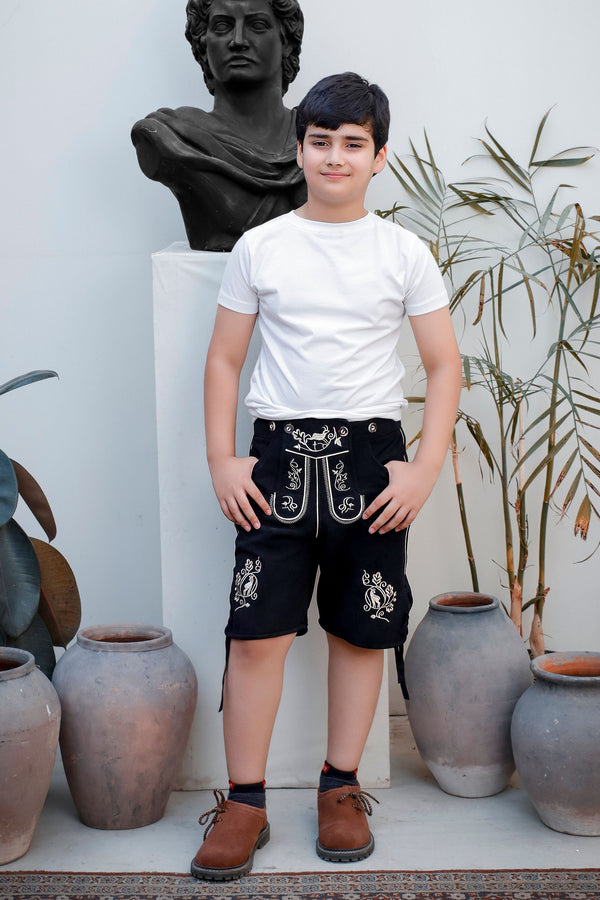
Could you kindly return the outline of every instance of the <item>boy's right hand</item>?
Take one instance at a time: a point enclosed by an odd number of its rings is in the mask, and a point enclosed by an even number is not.
[[[231,521],[247,531],[260,528],[260,524],[249,500],[251,497],[267,515],[271,515],[271,510],[266,500],[252,479],[252,471],[258,460],[255,456],[243,457],[232,456],[223,458],[211,464],[210,468],[213,485],[218,501],[225,516]]]

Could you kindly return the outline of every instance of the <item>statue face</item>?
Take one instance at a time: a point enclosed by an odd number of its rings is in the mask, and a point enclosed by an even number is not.
[[[213,0],[211,5],[206,40],[206,54],[216,85],[239,85],[272,81],[280,86],[283,48],[279,25],[268,0]]]

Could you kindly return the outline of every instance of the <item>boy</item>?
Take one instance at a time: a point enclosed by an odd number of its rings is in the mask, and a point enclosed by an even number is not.
[[[215,791],[219,805],[201,818],[204,825],[214,813],[191,869],[196,877],[217,880],[232,879],[250,871],[255,852],[269,840],[264,781],[268,749],[281,692],[285,657],[295,636],[307,632],[307,612],[318,568],[318,607],[329,648],[327,758],[319,782],[317,853],[330,862],[366,859],[375,845],[365,816],[373,810],[355,775],[378,701],[385,648],[396,648],[399,671],[412,596],[405,575],[407,530],[427,498],[441,469],[454,424],[460,387],[461,365],[441,276],[428,250],[413,234],[366,211],[363,200],[371,177],[384,169],[389,118],[388,100],[380,89],[353,73],[323,78],[307,95],[297,110],[298,163],[305,173],[309,199],[302,207],[245,233],[235,246],[222,282],[215,326],[206,362],[205,395],[207,455],[215,491],[224,515],[237,525],[236,558],[227,629],[227,658],[223,700],[225,748],[230,785],[229,799]],[[404,313],[408,314],[428,380],[422,435],[414,460],[407,462],[400,416],[405,400],[399,383],[405,371],[395,349]],[[257,315],[263,342],[245,402],[256,421],[249,457],[235,457],[235,424],[239,377]]]

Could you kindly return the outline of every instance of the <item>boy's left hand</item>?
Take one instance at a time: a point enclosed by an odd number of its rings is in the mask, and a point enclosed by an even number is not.
[[[383,534],[392,530],[399,531],[406,528],[412,523],[431,492],[437,476],[419,465],[418,461],[406,462],[393,460],[386,464],[389,474],[389,484],[373,501],[365,511],[363,518],[368,519],[380,510],[379,514],[369,527],[369,534],[379,533]]]

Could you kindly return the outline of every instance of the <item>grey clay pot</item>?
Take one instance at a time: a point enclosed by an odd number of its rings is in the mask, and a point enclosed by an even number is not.
[[[515,709],[512,724],[512,738],[515,760],[524,788],[544,824],[557,831],[577,835],[600,835],[600,653],[588,652],[545,653],[531,661],[534,683],[522,696]]]
[[[57,750],[61,715],[59,699],[49,679],[36,668],[33,654],[23,650],[1,647],[0,652],[0,865],[19,858],[28,851],[49,787]]]
[[[463,797],[480,797],[496,794],[505,788],[514,770],[510,738],[510,722],[515,703],[532,682],[528,654],[515,627],[500,607],[497,599],[484,594],[455,592],[439,595],[430,600],[428,612],[417,627],[406,653],[405,672],[409,698],[407,705],[408,717],[419,752],[442,789],[448,793]]]
[[[69,788],[81,819],[86,825],[101,829],[129,829],[151,824],[162,817],[182,760],[190,730],[197,697],[197,681],[190,659],[173,642],[170,630],[162,626],[128,625],[87,627],[78,634],[77,641],[58,662],[52,678],[62,703],[63,715],[60,736],[61,751]]]

